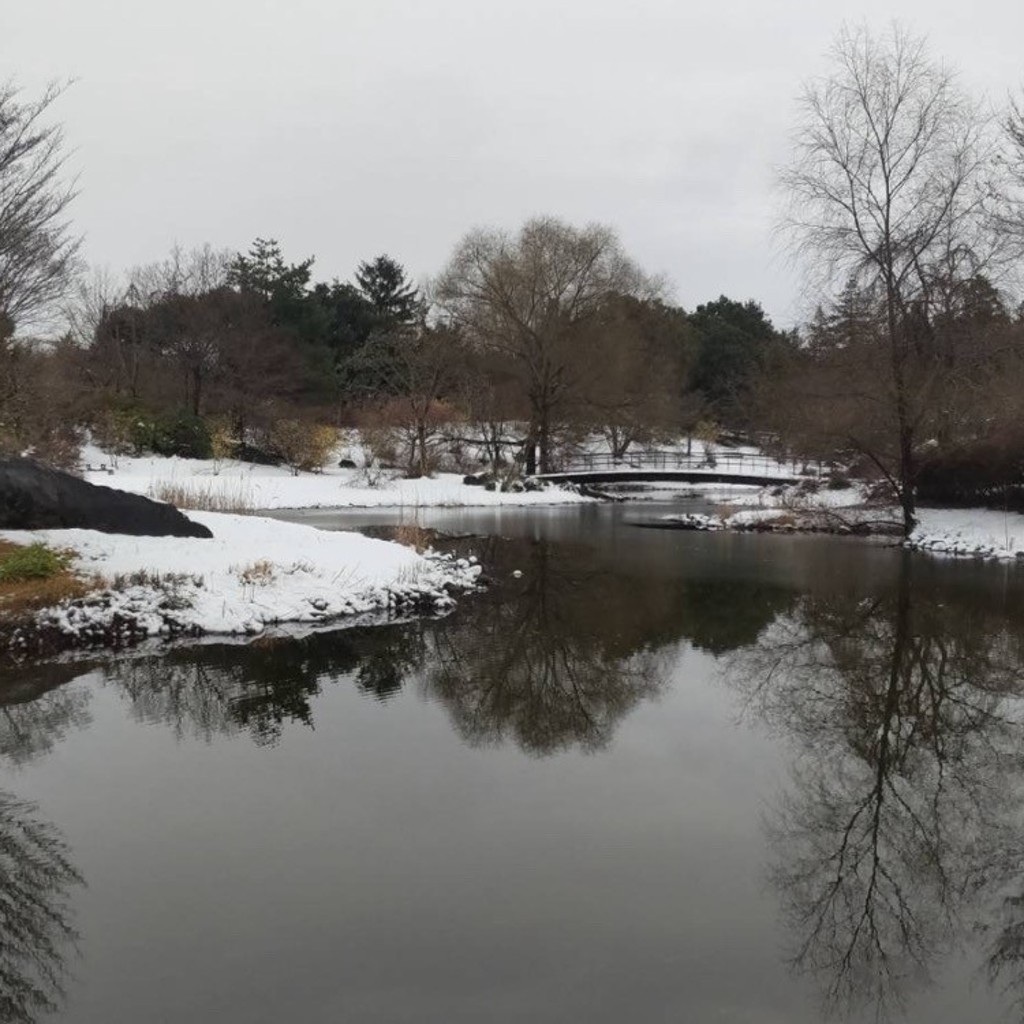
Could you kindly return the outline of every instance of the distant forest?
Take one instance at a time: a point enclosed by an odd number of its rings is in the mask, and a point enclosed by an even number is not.
[[[779,231],[804,269],[818,309],[798,330],[778,331],[755,299],[720,296],[687,311],[672,302],[666,282],[637,265],[610,227],[537,216],[515,230],[479,228],[466,234],[433,279],[414,283],[396,254],[367,254],[348,280],[317,281],[312,255],[292,262],[276,239],[257,238],[246,252],[176,248],[164,259],[114,277],[82,268],[71,213],[75,190],[63,179],[63,131],[48,118],[59,89],[28,99],[12,86],[0,92],[0,450],[74,466],[86,431],[111,451],[287,462],[298,471],[319,469],[335,446],[338,427],[357,426],[375,460],[418,476],[484,459],[491,471],[525,475],[559,466],[587,438],[603,434],[613,455],[686,436],[713,443],[730,434],[749,435],[767,449],[827,461],[865,479],[902,506],[908,529],[921,499],[1024,504],[1024,311],[1017,287],[1024,262],[1024,108],[987,111],[919,40],[897,26],[882,34],[847,29],[835,39],[830,74],[808,83],[796,113],[792,159],[779,175],[780,196],[789,204]]]

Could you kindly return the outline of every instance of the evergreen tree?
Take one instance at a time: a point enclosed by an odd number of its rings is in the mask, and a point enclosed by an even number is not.
[[[255,292],[270,304],[299,302],[305,295],[309,284],[314,257],[309,258],[297,264],[289,265],[285,263],[278,242],[273,239],[256,238],[247,255],[238,254],[229,266],[228,283],[242,291]]]
[[[388,330],[409,325],[422,318],[424,304],[417,289],[407,278],[403,266],[386,255],[380,255],[371,262],[362,261],[356,272],[356,281],[360,292],[372,306],[378,319],[378,329]]]
[[[736,408],[737,401],[748,389],[757,370],[762,364],[772,345],[782,340],[784,336],[775,328],[758,303],[751,300],[742,303],[723,296],[714,301],[697,307],[689,319],[701,339],[692,383],[720,413],[727,415]]]

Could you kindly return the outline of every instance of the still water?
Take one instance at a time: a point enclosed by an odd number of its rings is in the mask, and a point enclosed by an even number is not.
[[[852,540],[648,531],[628,525],[645,510],[629,506],[535,511],[421,513],[420,524],[474,536],[455,542],[482,559],[495,583],[444,620],[393,624],[27,669],[0,684],[0,1020],[96,1022],[703,1022],[809,1024],[832,1016],[950,1024],[1020,1018],[1024,982],[1024,571],[930,559]],[[330,529],[395,520],[383,515],[304,517]]]

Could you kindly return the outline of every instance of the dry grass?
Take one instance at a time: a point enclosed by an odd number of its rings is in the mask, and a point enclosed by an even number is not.
[[[415,549],[418,553],[422,553],[430,546],[431,536],[430,532],[416,523],[405,523],[396,527],[394,533],[393,540],[398,543]]]
[[[243,586],[265,586],[270,584],[274,577],[274,566],[270,561],[263,559],[255,562],[238,571],[239,578]]]
[[[7,619],[16,619],[58,604],[65,600],[81,597],[95,587],[95,582],[76,575],[73,570],[66,566],[47,578],[39,578],[0,582],[0,617]],[[21,546],[0,539],[0,561],[20,550]]]
[[[102,581],[103,585],[111,589],[121,591],[136,587],[145,587],[158,590],[166,590],[189,584],[199,587],[204,586],[204,578],[201,574],[181,573],[162,573],[143,569],[128,573],[115,575],[112,579]]]
[[[250,485],[243,480],[226,487],[222,482],[202,484],[166,481],[154,483],[148,490],[149,496],[184,510],[245,514],[255,512],[256,506]]]

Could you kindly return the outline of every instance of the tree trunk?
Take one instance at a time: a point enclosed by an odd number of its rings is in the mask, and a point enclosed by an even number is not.
[[[915,487],[915,474],[912,432],[909,425],[901,424],[900,435],[900,500],[903,513],[904,529],[905,536],[909,536],[917,525]]]
[[[426,427],[422,420],[417,426],[417,439],[419,447],[419,473],[422,478],[427,475],[426,438]]]
[[[532,427],[524,443],[525,455],[525,473],[528,477],[537,474],[537,458],[535,438],[534,438]]]
[[[548,408],[544,408],[541,413],[538,429],[540,473],[547,473],[552,471],[550,444],[550,425]]]
[[[192,371],[192,411],[196,417],[200,417],[202,390],[202,372],[200,368],[196,367]]]
[[[904,361],[905,352],[904,339],[901,335],[906,329],[905,323],[901,321],[897,290],[891,279],[891,272],[887,275],[886,310],[895,397],[895,408],[897,424],[900,492],[899,498],[903,514],[904,532],[908,537],[916,525],[914,451],[913,428],[909,411]]]

